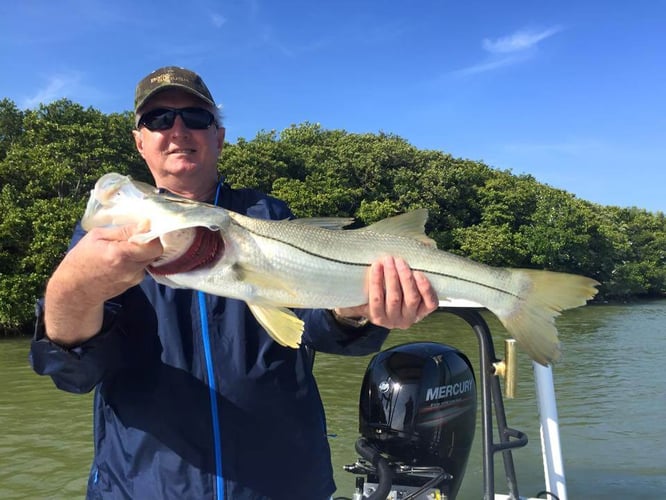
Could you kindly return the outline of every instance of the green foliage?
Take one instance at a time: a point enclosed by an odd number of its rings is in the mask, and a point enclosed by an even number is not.
[[[603,273],[602,278],[610,296],[626,299],[636,296],[661,296],[665,293],[666,273],[666,218],[662,212],[655,214],[636,208],[627,208],[609,207],[597,216],[604,222],[599,226],[605,237],[606,245],[605,251],[597,265]]]
[[[0,161],[4,158],[11,144],[22,134],[23,114],[10,99],[4,99],[0,101]]]
[[[353,216],[359,226],[423,206],[429,210],[428,233],[441,248],[496,266],[544,268],[588,275],[600,281],[602,298],[661,297],[666,291],[666,219],[663,213],[656,214],[635,208],[602,207],[579,199],[569,193],[539,183],[533,178],[491,168],[480,162],[456,158],[439,151],[419,150],[395,134],[355,134],[340,130],[326,130],[317,124],[305,123],[280,131],[261,131],[251,140],[240,139],[234,144],[227,144],[218,166],[228,182],[236,187],[254,187],[285,200],[298,217]],[[8,98],[0,101],[0,316],[0,332],[30,332],[35,299],[43,293],[44,284],[66,250],[73,227],[81,215],[90,189],[100,176],[113,170],[150,183],[150,175],[132,140],[133,116],[131,112],[107,115],[64,99],[32,110],[21,111]]]
[[[133,124],[131,113],[105,115],[91,108],[86,109],[68,100],[62,100],[20,113],[8,99],[0,102],[0,212],[2,216],[0,223],[0,332],[29,331],[34,313],[34,301],[42,294],[46,280],[64,254],[75,223],[83,212],[88,192],[100,176],[111,171],[129,173],[138,178],[149,179],[142,161],[135,150],[131,133]]]
[[[563,191],[551,189],[542,189],[537,197],[535,209],[530,219],[530,223],[522,227],[521,232],[526,249],[532,263],[537,266],[558,271],[567,271],[580,272],[587,267],[587,250],[590,244],[590,237],[588,233],[588,219],[582,203],[570,194]]]
[[[393,216],[400,212],[398,205],[396,202],[389,200],[361,200],[360,206],[357,212],[357,218],[369,224],[376,222],[385,218]]]
[[[475,260],[494,266],[516,267],[516,262],[524,263],[524,251],[520,244],[520,239],[516,233],[512,231],[508,223],[500,225],[493,225],[483,222],[479,224],[464,228],[454,229],[455,238],[459,245],[460,253]]]

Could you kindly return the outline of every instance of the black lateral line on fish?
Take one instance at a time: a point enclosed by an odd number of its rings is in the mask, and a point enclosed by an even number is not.
[[[368,267],[370,264],[352,262],[328,257],[313,252],[289,242],[280,239],[242,226],[247,231],[263,238],[281,243],[314,257],[322,258],[322,259],[341,264],[359,267]],[[435,271],[416,268],[410,268],[414,271],[436,275],[445,278],[453,279],[467,283],[481,286],[487,289],[495,291],[518,298],[520,298],[519,295],[511,293],[506,290],[456,276]]]

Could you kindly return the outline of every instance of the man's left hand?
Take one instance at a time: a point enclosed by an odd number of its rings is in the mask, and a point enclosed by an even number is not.
[[[380,259],[371,265],[368,275],[368,304],[349,308],[337,308],[334,312],[340,317],[365,317],[373,324],[391,329],[395,328],[406,329],[438,308],[439,303],[437,295],[426,276],[421,272],[412,270],[404,259],[388,256]]]

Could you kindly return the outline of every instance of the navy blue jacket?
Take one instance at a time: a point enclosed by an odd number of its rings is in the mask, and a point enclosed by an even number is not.
[[[306,325],[301,349],[284,348],[274,342],[257,323],[244,302],[201,294],[206,306],[200,305],[197,291],[164,287],[147,276],[142,283],[106,304],[102,331],[80,346],[66,350],[48,340],[44,333],[41,302],[38,306],[36,334],[31,347],[31,361],[36,373],[50,375],[59,389],[82,394],[94,389],[94,457],[88,485],[87,498],[182,499],[216,499],[256,499],[323,500],[335,492],[323,407],[311,369],[313,350],[350,355],[364,355],[380,349],[388,330],[372,326],[357,330],[341,327],[326,310],[296,310]],[[285,219],[292,215],[284,203],[252,190],[235,190],[223,185],[219,205],[256,218]],[[210,356],[215,392],[211,392],[204,343],[210,344]],[[84,233],[79,226],[71,242],[76,243]],[[221,448],[215,447],[217,433]],[[223,480],[218,482],[220,466]],[[207,316],[202,325],[202,310]]]

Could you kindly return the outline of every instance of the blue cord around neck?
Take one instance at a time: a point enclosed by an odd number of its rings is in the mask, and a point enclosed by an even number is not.
[[[209,394],[211,409],[213,437],[215,458],[216,484],[216,496],[218,500],[223,500],[225,497],[224,479],[222,471],[222,447],[219,423],[219,414],[217,400],[217,392],[213,366],[206,298],[204,292],[198,291],[197,293],[200,313],[201,330],[209,389]],[[222,184],[221,180],[217,186],[214,204],[218,204]]]

